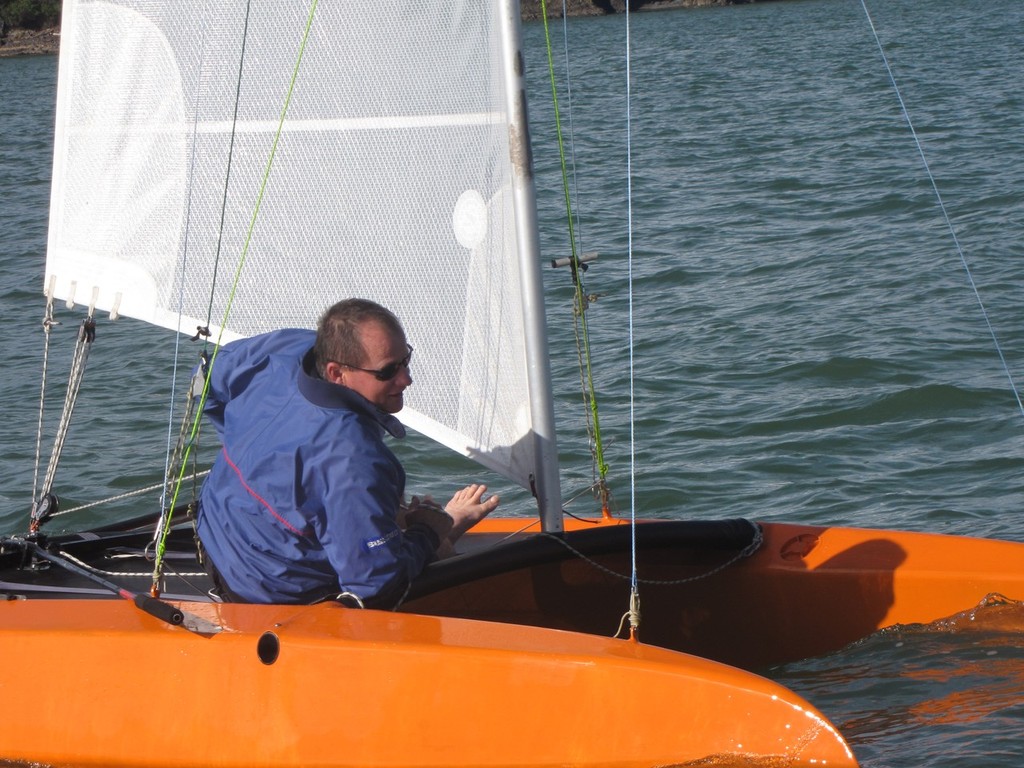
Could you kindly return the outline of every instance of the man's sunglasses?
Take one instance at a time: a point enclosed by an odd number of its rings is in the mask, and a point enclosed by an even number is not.
[[[338,364],[351,369],[372,374],[377,380],[384,382],[390,381],[396,377],[402,368],[408,369],[412,357],[413,349],[412,345],[406,344],[408,354],[402,359],[396,362],[390,363],[380,369],[368,369],[344,363]]]

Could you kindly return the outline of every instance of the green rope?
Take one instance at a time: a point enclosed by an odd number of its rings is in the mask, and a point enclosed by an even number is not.
[[[594,458],[599,476],[598,484],[603,506],[607,511],[608,501],[608,491],[606,481],[608,466],[605,462],[600,427],[597,398],[593,378],[587,318],[586,311],[589,302],[584,289],[581,263],[579,258],[573,221],[571,196],[558,100],[556,80],[546,4],[546,0],[540,0],[544,29],[557,139],[560,160],[571,251],[571,273],[575,291],[574,302],[574,314],[578,325],[577,346],[580,357],[581,376],[586,397],[589,403],[593,429],[592,437]]]
[[[194,439],[199,430],[210,386],[210,380],[241,276],[245,264],[272,167],[310,32],[318,0],[313,0],[308,17],[286,96],[265,168],[258,194],[237,266],[220,327],[218,338],[207,368],[202,392],[193,423],[189,440],[186,446],[170,507],[171,513],[175,508],[185,476],[185,469],[194,443]],[[157,546],[152,591],[156,595],[170,528],[171,515],[169,512]]]

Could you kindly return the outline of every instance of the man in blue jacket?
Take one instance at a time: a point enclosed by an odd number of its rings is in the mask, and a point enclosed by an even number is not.
[[[223,447],[201,492],[197,529],[208,567],[225,598],[244,602],[304,604],[344,593],[367,607],[395,607],[427,563],[499,504],[497,495],[484,500],[485,486],[472,484],[458,492],[443,510],[428,499],[404,505],[405,470],[383,441],[385,433],[402,439],[406,430],[393,415],[403,408],[403,392],[412,382],[409,370],[412,349],[396,316],[376,303],[351,298],[334,305],[322,316],[316,332],[287,328],[221,347],[214,362],[205,411],[217,428]]]

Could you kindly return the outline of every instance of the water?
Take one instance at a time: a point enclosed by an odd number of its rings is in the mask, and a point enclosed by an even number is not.
[[[571,97],[583,250],[602,254],[587,276],[587,290],[600,296],[589,312],[603,430],[617,507],[649,517],[746,517],[826,524],[893,527],[1024,540],[1017,523],[1024,503],[1024,420],[858,2],[806,0],[631,16],[632,210],[626,209],[624,18],[570,20]],[[1024,5],[1017,0],[888,0],[870,10],[1013,379],[1024,373],[1024,337],[1019,300],[1024,284]],[[847,735],[865,766],[1018,766],[1024,751],[1024,647],[1020,615],[992,609],[973,622],[887,631],[834,655],[767,671],[823,709]],[[23,530],[31,491],[41,357],[42,281],[56,59],[0,59],[0,167],[4,328],[0,404],[6,419],[0,463],[0,530]],[[102,328],[61,468],[65,508],[158,482],[161,476],[170,360],[166,335],[128,320]],[[591,472],[575,373],[568,274],[545,271],[566,496],[587,485]],[[568,252],[541,26],[530,24],[526,36],[543,247],[548,258]],[[443,493],[462,476],[482,474],[414,437],[400,449],[413,487]],[[632,222],[633,342],[635,361],[635,503],[630,494],[628,266],[629,218]],[[67,349],[53,343],[49,408],[57,412]],[[487,477],[510,511],[525,512],[525,496]],[[64,312],[61,334],[72,334],[77,316]],[[562,87],[563,123],[569,99]]]

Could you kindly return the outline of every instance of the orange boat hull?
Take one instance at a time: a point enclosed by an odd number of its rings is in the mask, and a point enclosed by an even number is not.
[[[123,600],[31,600],[0,603],[0,653],[6,664],[0,680],[0,759],[57,765],[220,766],[545,766],[568,765],[639,766],[678,764],[708,758],[723,766],[777,758],[787,765],[855,766],[846,744],[822,715],[778,684],[719,664],[635,643],[531,628],[347,609],[332,603],[308,607],[181,604],[194,618],[220,629],[201,634],[160,622]]]
[[[882,628],[897,624],[928,623],[974,608],[993,592],[1015,601],[1024,600],[1024,544],[931,534],[763,523],[763,543],[752,556],[736,559],[736,551],[715,549],[702,543],[648,542],[638,554],[642,621],[638,636],[645,642],[754,670],[835,651]],[[445,615],[557,628],[611,636],[629,605],[630,552],[626,545],[615,551],[583,558],[567,552],[564,557],[493,574],[407,601],[401,610],[415,613]],[[522,530],[529,520],[485,519],[477,534],[481,539]],[[622,521],[570,522],[572,529],[623,526]]]
[[[582,533],[564,540],[531,535],[533,520],[489,518],[463,540],[466,556],[432,566],[398,613],[359,611],[333,604],[295,607],[182,602],[194,631],[169,625],[100,590],[53,585],[40,594],[79,594],[79,599],[12,599],[0,603],[0,759],[59,765],[277,766],[296,765],[452,766],[553,765],[750,765],[778,759],[784,765],[856,765],[846,745],[822,715],[793,693],[757,676],[711,660],[752,669],[829,652],[892,624],[928,623],[971,609],[993,593],[1024,599],[1024,544],[900,532],[765,524],[757,550],[739,556],[754,529],[742,521],[690,538],[694,525],[651,521],[632,531],[620,521],[568,522]],[[642,643],[611,639],[628,607],[630,543],[638,541]],[[44,580],[57,572],[13,569],[6,576]],[[8,595],[32,595],[31,588],[8,584]]]

